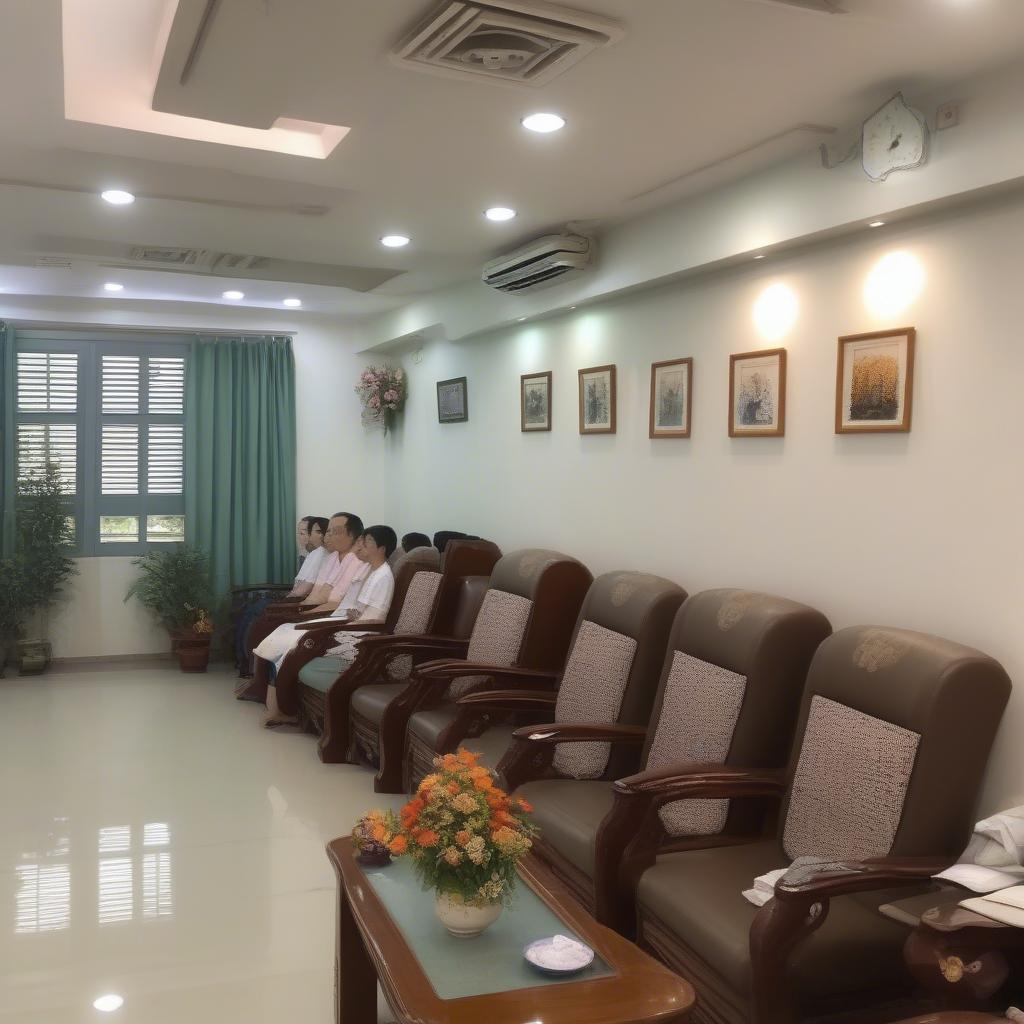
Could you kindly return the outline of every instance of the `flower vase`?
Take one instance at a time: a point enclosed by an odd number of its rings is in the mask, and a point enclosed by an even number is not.
[[[468,939],[477,937],[498,920],[503,910],[501,901],[467,903],[459,894],[438,891],[436,895],[435,912],[442,923],[452,937]]]

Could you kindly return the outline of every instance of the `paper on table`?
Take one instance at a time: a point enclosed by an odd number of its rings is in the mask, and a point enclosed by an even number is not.
[[[1018,885],[982,896],[961,901],[960,905],[967,909],[999,922],[1013,927],[1024,928],[1024,886]]]
[[[970,841],[959,862],[935,876],[978,892],[988,892],[1014,885],[1024,880],[1024,806],[1019,806],[993,815],[977,823]]]

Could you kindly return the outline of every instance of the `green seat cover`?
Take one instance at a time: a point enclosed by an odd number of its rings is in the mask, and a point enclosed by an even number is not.
[[[318,657],[309,662],[300,670],[299,675],[300,682],[304,685],[321,692],[326,693],[342,671],[343,667],[343,660],[337,657]]]

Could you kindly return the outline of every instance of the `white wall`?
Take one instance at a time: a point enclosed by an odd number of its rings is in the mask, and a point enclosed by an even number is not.
[[[463,343],[431,342],[418,365],[406,358],[412,389],[403,424],[390,439],[369,435],[361,443],[384,490],[391,494],[389,514],[397,530],[458,528],[491,537],[505,549],[548,545],[580,557],[596,573],[619,568],[650,570],[675,579],[692,592],[723,584],[768,590],[816,605],[838,626],[871,622],[917,628],[977,646],[1001,660],[1018,684],[993,762],[984,802],[987,810],[1024,802],[1024,649],[1019,622],[1024,603],[1024,564],[1019,537],[1024,494],[1016,413],[1024,370],[1022,258],[1024,199],[897,231],[865,232],[856,240],[630,297],[533,325],[499,331]],[[833,431],[837,335],[907,324],[919,329],[911,434],[837,437]],[[785,439],[729,439],[727,432],[728,353],[777,344],[788,348],[787,433]],[[692,440],[651,440],[647,438],[649,363],[688,355],[695,359]],[[904,313],[882,317],[865,308],[864,279],[881,257],[896,248],[911,253],[926,270],[925,290]],[[577,434],[577,368],[605,363],[618,364],[618,434],[584,437]],[[519,374],[554,370],[554,429],[549,435],[519,433]],[[791,287],[801,303],[795,327],[778,343],[761,339],[751,320],[752,304],[775,281]],[[469,377],[469,423],[437,424],[434,381],[464,375]],[[340,429],[357,429],[352,409]]]

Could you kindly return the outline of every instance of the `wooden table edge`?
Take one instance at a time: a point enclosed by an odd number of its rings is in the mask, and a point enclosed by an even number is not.
[[[601,926],[532,855],[519,864],[519,872],[537,895],[558,916],[563,918],[615,973],[609,976],[558,985],[549,985],[443,1000],[436,994],[429,979],[371,885],[359,881],[365,877],[355,858],[353,839],[347,835],[327,843],[327,853],[339,882],[338,900],[346,900],[391,1008],[405,1021],[420,1024],[476,1024],[485,1019],[492,1024],[506,1024],[549,1019],[554,1011],[579,1011],[579,1001],[592,994],[595,1001],[587,1014],[587,1024],[663,1024],[686,1019],[696,999],[690,984],[611,929]],[[617,999],[607,989],[614,983]]]

